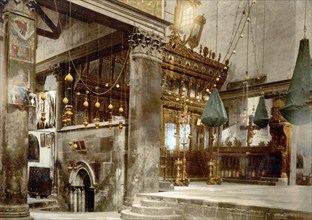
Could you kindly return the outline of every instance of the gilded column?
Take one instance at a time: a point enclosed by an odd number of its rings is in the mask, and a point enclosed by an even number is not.
[[[175,134],[176,142],[176,154],[179,159],[180,155],[180,150],[181,152],[180,145],[180,124],[181,112],[177,110],[176,113],[177,111],[177,117],[178,115],[176,122],[176,130]]]
[[[28,0],[3,0],[0,5],[3,6],[3,27],[4,37],[2,54],[3,58],[0,62],[1,69],[0,76],[0,89],[1,93],[0,100],[0,131],[0,152],[1,156],[0,167],[0,219],[20,219],[27,220],[32,219],[29,212],[29,207],[27,203],[28,183],[27,173],[28,157],[28,100],[28,89],[23,87],[22,91],[17,90],[22,93],[15,93],[13,88],[17,88],[22,89],[21,85],[16,83],[11,85],[13,78],[18,77],[29,87],[31,81],[30,77],[33,72],[32,68],[34,63],[35,55],[30,51],[34,51],[30,37],[34,39],[36,27],[31,26],[33,14],[31,8],[32,1]],[[8,28],[9,18],[16,22],[24,22],[22,27],[18,26],[13,30],[20,29],[14,36],[8,33],[14,29]],[[28,47],[30,53],[21,55],[22,51],[18,52],[19,46]],[[16,47],[14,38],[20,40]],[[12,21],[11,25],[15,25]],[[16,59],[22,57],[24,59]],[[11,61],[11,65],[7,64]]]
[[[292,125],[283,118],[279,110],[281,108],[284,106],[284,102],[282,99],[278,98],[278,99],[274,100],[273,106],[271,109],[271,118],[269,123],[270,129],[270,133],[272,137],[272,140],[269,148],[271,153],[274,154],[280,154],[281,160],[281,165],[280,177],[283,178],[289,178],[290,170],[290,165],[292,136]]]
[[[143,30],[137,29],[130,37],[129,43],[131,48],[130,61],[130,97],[129,101],[128,160],[127,185],[127,194],[126,203],[131,204],[135,194],[145,192],[158,192],[159,186],[159,170],[160,148],[160,140],[161,92],[162,70],[161,64],[162,62],[162,50],[165,44],[162,39],[158,36]]]
[[[189,152],[195,151],[194,150],[194,143],[193,139],[194,141],[193,136],[194,131],[195,119],[194,115],[191,111],[190,116],[190,127],[189,142]]]

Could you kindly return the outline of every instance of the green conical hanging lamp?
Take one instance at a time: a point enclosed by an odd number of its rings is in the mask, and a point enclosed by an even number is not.
[[[268,124],[269,122],[269,118],[265,103],[265,99],[264,96],[261,96],[259,99],[259,100],[253,121],[254,124],[261,128],[265,128]]]
[[[217,90],[218,89],[214,89],[205,107],[201,117],[201,122],[205,125],[209,127],[219,127],[224,124],[228,120],[226,112],[222,101]]]
[[[310,91],[312,88],[312,76],[310,55],[309,46],[309,39],[302,39],[300,42],[299,50],[295,67],[286,98],[285,105],[280,111],[283,116],[286,120],[292,124],[296,125],[300,125],[310,123],[311,119],[311,115],[308,104],[306,102],[310,96]]]

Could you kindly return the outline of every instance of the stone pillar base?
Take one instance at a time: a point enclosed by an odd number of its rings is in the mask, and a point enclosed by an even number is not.
[[[0,220],[32,220],[34,219],[30,216],[29,207],[28,205],[18,205],[6,206],[0,205]]]

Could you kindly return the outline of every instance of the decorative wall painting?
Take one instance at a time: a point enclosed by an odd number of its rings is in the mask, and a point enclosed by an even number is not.
[[[8,103],[12,104],[21,105],[29,105],[29,98],[30,88],[34,86],[35,55],[35,44],[36,40],[35,29],[35,20],[10,12],[8,22],[8,79]]]

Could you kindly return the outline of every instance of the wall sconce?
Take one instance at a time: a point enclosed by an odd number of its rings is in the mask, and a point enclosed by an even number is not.
[[[206,20],[204,16],[202,15],[198,15],[194,20],[192,28],[188,39],[188,43],[191,48],[191,49],[196,48],[199,44],[201,38],[203,27],[206,22]]]

